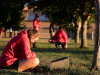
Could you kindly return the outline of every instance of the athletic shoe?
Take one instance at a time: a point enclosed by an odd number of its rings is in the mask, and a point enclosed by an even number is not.
[[[31,69],[28,69],[21,72],[27,72],[31,74],[33,70],[34,69],[29,68]]]
[[[34,68],[33,67],[33,71],[30,73],[41,73],[43,70],[41,67],[37,66]]]
[[[27,72],[31,74],[32,73],[41,73],[43,71],[42,68],[41,68],[38,66],[34,67],[36,68],[31,69],[31,68],[23,71],[23,72]]]
[[[36,46],[32,48],[38,48]]]
[[[57,47],[54,49],[57,50],[59,48]]]

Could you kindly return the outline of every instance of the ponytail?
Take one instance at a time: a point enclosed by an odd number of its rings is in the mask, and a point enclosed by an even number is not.
[[[35,39],[37,36],[40,36],[39,32],[36,30],[30,28],[27,32],[28,33],[28,37],[30,42],[30,47],[32,47],[32,44],[31,39],[33,35]]]

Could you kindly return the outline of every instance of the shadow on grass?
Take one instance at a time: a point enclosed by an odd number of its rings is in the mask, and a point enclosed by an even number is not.
[[[51,53],[49,52],[60,53],[67,53],[80,54],[93,54],[94,51],[88,51],[76,50],[73,48],[67,48],[67,50],[61,49],[55,50],[55,48],[39,48],[33,49],[34,48],[30,49],[35,52],[47,52]],[[79,49],[78,47],[77,49]]]
[[[84,70],[76,69],[72,69],[68,68],[70,69],[57,69],[50,71],[51,74],[55,74],[58,75],[56,74],[64,75],[62,74],[67,75],[96,75],[92,72],[89,72],[88,70],[87,72]]]
[[[3,50],[5,46],[0,46],[0,51],[4,51]]]
[[[12,70],[1,69],[0,71],[0,75],[60,75],[58,74],[62,75],[66,75],[64,74],[69,75],[96,75],[94,73],[89,71],[81,70],[79,68],[75,69],[69,69],[71,68],[67,69],[59,69],[47,70],[47,67],[40,67],[44,70],[40,73],[34,73],[30,74],[25,72],[20,72]]]
[[[0,75],[32,75],[32,74],[21,72],[20,72],[13,70],[1,69],[0,70]]]

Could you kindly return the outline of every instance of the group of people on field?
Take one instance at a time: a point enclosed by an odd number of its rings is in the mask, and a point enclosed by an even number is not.
[[[41,72],[42,70],[43,69],[38,66],[36,65],[39,65],[40,62],[35,53],[30,50],[30,49],[32,46],[33,43],[33,48],[37,48],[36,43],[36,42],[39,38],[40,37],[39,30],[39,26],[41,23],[41,21],[38,21],[39,14],[36,14],[34,19],[33,22],[33,29],[30,28],[28,31],[24,30],[19,33],[18,34],[18,35],[14,37],[8,42],[3,51],[0,57],[0,69],[11,69],[25,72],[29,72],[33,73],[32,72],[36,73],[37,72]],[[54,29],[52,26],[53,26],[51,23],[50,33],[51,37],[49,41],[51,43],[55,43],[56,48],[59,48],[57,47],[62,46],[63,49],[66,49],[67,48],[68,38],[62,27],[60,26],[58,31],[57,31],[55,35],[53,28]]]
[[[12,38],[12,27],[9,27],[11,28],[7,30],[9,33],[9,37]],[[2,38],[2,33],[3,31],[1,25],[0,27],[0,38]]]
[[[55,35],[54,29],[55,30],[54,26],[54,22],[51,22],[49,30],[50,34],[50,38],[49,42],[51,43],[55,43],[56,49],[57,51],[58,47],[62,46],[63,49],[66,49],[67,47],[68,38],[66,33],[64,31],[62,26],[59,26],[59,30],[58,30]],[[38,21],[39,14],[36,14],[34,19],[33,22],[33,29],[37,30],[38,32],[39,30],[39,26],[41,23],[41,21]],[[36,46],[36,42],[33,43],[33,48],[34,48],[38,47]]]

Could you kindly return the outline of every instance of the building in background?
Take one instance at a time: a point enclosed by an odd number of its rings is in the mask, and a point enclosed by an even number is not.
[[[50,20],[49,19],[45,17],[46,16],[41,14],[43,13],[40,12],[33,13],[34,8],[30,9],[29,10],[27,6],[26,5],[24,9],[23,9],[25,12],[23,16],[27,17],[25,18],[25,22],[24,22],[26,25],[27,29],[25,30],[27,30],[32,27],[33,27],[33,20],[35,16],[36,13],[40,14],[39,15],[39,16],[38,20],[41,21],[41,24],[39,28],[40,36],[40,38],[50,38],[49,31]]]

